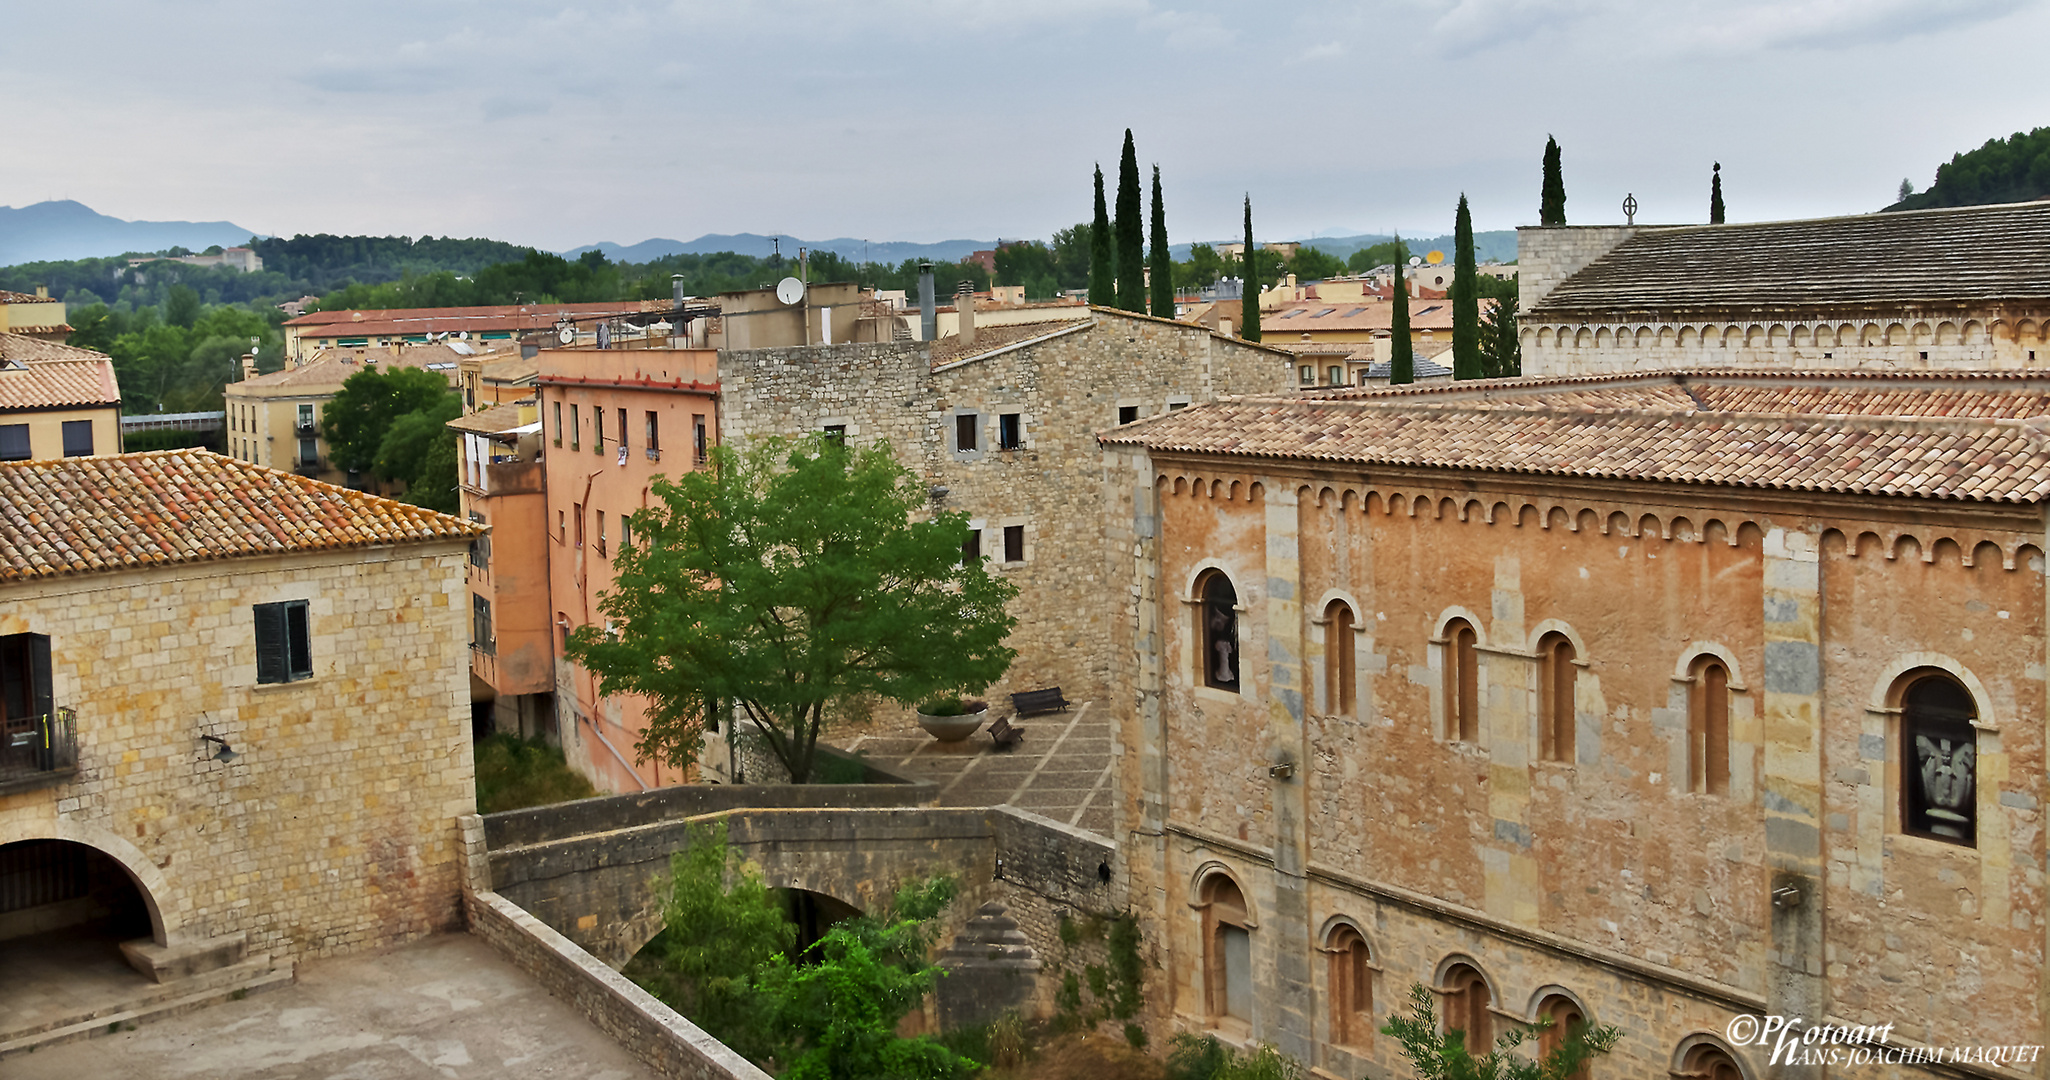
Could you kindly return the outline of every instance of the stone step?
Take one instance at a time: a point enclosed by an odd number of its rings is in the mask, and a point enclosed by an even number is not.
[[[294,978],[294,964],[288,961],[275,965],[268,956],[260,956],[183,980],[165,983],[99,1008],[12,1031],[0,1032],[0,1059],[46,1046],[101,1036],[142,1023],[290,984]]]

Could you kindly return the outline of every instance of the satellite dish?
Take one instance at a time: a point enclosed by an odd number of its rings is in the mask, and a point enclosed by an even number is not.
[[[779,282],[776,287],[776,297],[783,303],[787,305],[797,304],[805,296],[805,284],[795,277],[786,277]]]
[[[1434,250],[1427,253],[1425,257],[1426,261],[1435,266],[1443,262],[1445,257],[1443,252],[1439,250]]]
[[[558,328],[558,338],[562,345],[573,345],[576,338],[576,331],[573,324],[566,323]]]
[[[1422,258],[1417,256],[1411,256],[1408,260],[1408,265],[1414,267],[1422,264]]]

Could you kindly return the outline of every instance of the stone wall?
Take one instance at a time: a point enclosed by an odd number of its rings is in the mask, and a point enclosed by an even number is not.
[[[1562,281],[1626,241],[1639,230],[1633,226],[1607,225],[1603,226],[1519,226],[1518,231],[1518,312],[1528,312]]]
[[[1094,433],[1117,425],[1123,407],[1142,417],[1223,395],[1286,390],[1291,385],[1294,364],[1288,355],[1217,335],[1199,326],[1097,308],[1091,321],[1047,329],[1053,336],[932,368],[930,346],[915,343],[723,352],[720,361],[722,440],[741,444],[766,435],[806,433],[841,425],[852,445],[886,442],[903,462],[936,490],[935,509],[967,513],[992,571],[1018,582],[1021,593],[1010,609],[1019,622],[1008,643],[1020,653],[1010,672],[987,695],[1000,711],[1009,692],[1060,685],[1070,700],[1091,700],[1106,688],[1114,599],[1102,560],[1101,456]],[[1000,415],[1020,414],[1023,442],[1017,450],[998,449]],[[957,416],[976,416],[978,449],[963,453],[956,445]],[[1022,527],[1023,559],[1005,561],[1004,530]]]
[[[402,941],[459,924],[460,851],[455,820],[475,808],[466,675],[469,622],[461,542],[371,550],[239,559],[156,570],[91,574],[7,587],[0,611],[0,635],[32,633],[50,636],[56,705],[75,708],[80,764],[76,779],[57,787],[0,796],[0,843],[49,837],[86,844],[119,860],[146,894],[158,944],[181,945],[240,937],[252,953],[307,958]],[[281,684],[256,683],[253,604],[308,600],[313,677]],[[238,756],[223,764],[202,734],[225,739]]]
[[[1618,312],[1611,319],[1561,321],[1536,315],[1519,319],[1525,375],[1542,376],[1609,374],[1648,370],[1735,368],[1743,370],[1865,370],[2024,369],[2050,365],[2050,310],[2003,305],[1974,309],[1900,307],[1866,313],[1790,307],[1778,312],[1741,311],[1726,314]]]
[[[471,933],[487,941],[552,994],[571,1003],[598,1027],[662,1075],[680,1080],[769,1080],[768,1075],[645,991],[515,905],[488,890],[464,895]]]
[[[1778,498],[1652,485],[1527,484],[1511,478],[1248,468],[1243,462],[1117,453],[1106,478],[1113,558],[1123,560],[1129,625],[1116,692],[1121,818],[1132,841],[1124,864],[1169,985],[1153,998],[1171,1025],[1270,1041],[1295,1058],[1343,1075],[1400,1069],[1387,1039],[1342,1047],[1332,1033],[1327,946],[1337,925],[1352,925],[1370,946],[1375,1009],[1385,1014],[1413,984],[1440,985],[1447,964],[1468,961],[1484,975],[1497,1016],[1527,1020],[1544,997],[1559,993],[1625,1033],[1611,1066],[1622,1075],[1663,1075],[1687,1040],[1710,1040],[1740,1011],[1895,1026],[1897,1044],[2042,1043],[2044,883],[2032,870],[2046,858],[2039,793],[2045,741],[2043,528],[2038,511],[1843,497]],[[1978,708],[1977,842],[1949,843],[1903,832],[1899,689],[1909,673],[1934,671],[1959,680]],[[1241,887],[1251,923],[1253,1016],[1217,1018],[1204,990],[1206,882],[1221,874]],[[1729,787],[1713,794],[1689,782],[1693,663],[1710,655],[1729,668]],[[1238,591],[1241,685],[1236,692],[1204,686],[1190,600],[1199,573],[1223,570]],[[1539,738],[1539,642],[1556,631],[1574,644],[1574,740],[1555,761]],[[1456,616],[1478,630],[1479,737],[1448,735],[1445,624]],[[1352,610],[1351,669],[1333,671],[1338,650],[1333,603]],[[1356,686],[1351,709],[1332,693],[1340,675]]]

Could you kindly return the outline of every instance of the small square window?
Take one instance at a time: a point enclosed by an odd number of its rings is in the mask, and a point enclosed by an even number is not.
[[[310,638],[307,600],[254,605],[257,678],[259,684],[281,683],[309,678],[313,672],[310,656]]]
[[[1120,426],[1135,422],[1139,417],[1139,406],[1121,406],[1118,410],[1118,422]]]
[[[847,430],[845,425],[828,425],[823,428],[824,436],[827,442],[844,446],[846,442]]]
[[[979,414],[968,413],[956,416],[956,451],[962,453],[973,453],[979,448]]]
[[[1314,384],[1316,372],[1314,365],[1301,365],[1299,368],[1299,381],[1301,385],[1308,386]]]
[[[31,456],[28,424],[0,425],[0,461],[28,460]]]
[[[999,415],[999,450],[1015,450],[1023,447],[1022,430],[1022,413],[1004,413]]]
[[[62,421],[61,430],[64,457],[91,456],[94,452],[94,444],[92,421],[88,420]]]
[[[981,542],[982,530],[970,529],[962,547],[962,566],[973,566],[982,559]]]
[[[1003,536],[1004,550],[1004,561],[1008,563],[1016,563],[1025,561],[1025,527],[1021,525],[1004,526]]]

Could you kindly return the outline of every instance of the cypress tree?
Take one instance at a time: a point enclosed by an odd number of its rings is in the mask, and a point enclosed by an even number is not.
[[[1168,249],[1159,167],[1155,165],[1153,171],[1150,238],[1151,313],[1159,318],[1175,318],[1174,289],[1172,278],[1172,262]]]
[[[1725,224],[1725,209],[1720,178],[1720,165],[1718,161],[1713,165],[1710,210],[1710,224]]]
[[[1089,276],[1088,301],[1092,306],[1109,307],[1115,306],[1115,285],[1111,229],[1105,199],[1103,175],[1099,165],[1095,171],[1095,190],[1094,213],[1090,237],[1091,262]]]
[[[1243,258],[1244,280],[1242,291],[1242,320],[1241,337],[1246,340],[1256,342],[1261,340],[1259,304],[1259,286],[1257,276],[1249,193],[1245,200],[1244,223],[1244,254]]]
[[[1481,378],[1483,374],[1479,332],[1478,290],[1472,225],[1468,201],[1463,192],[1458,203],[1455,222],[1455,268],[1450,295],[1452,310],[1452,343],[1454,378],[1458,380]]]
[[[1117,266],[1117,306],[1128,311],[1144,312],[1146,307],[1141,188],[1132,132],[1127,128],[1120,164],[1114,229]]]
[[[1391,289],[1393,307],[1391,317],[1390,385],[1414,383],[1414,357],[1410,326],[1408,287],[1403,263],[1398,262]]]
[[[1565,203],[1566,195],[1563,180],[1560,149],[1555,139],[1548,136],[1543,162],[1543,184],[1541,197],[1540,224],[1544,226],[1566,225]]]

